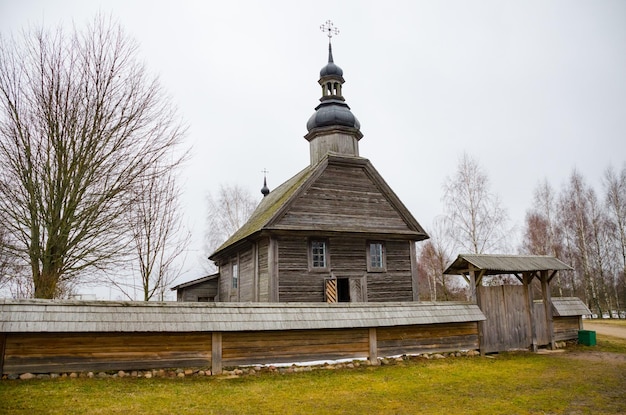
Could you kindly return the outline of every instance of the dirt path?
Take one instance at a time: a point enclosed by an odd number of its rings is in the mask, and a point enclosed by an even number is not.
[[[606,335],[626,339],[626,326],[620,326],[608,324],[604,324],[601,322],[593,322],[586,320],[583,321],[583,326],[585,330],[592,330],[601,335]]]

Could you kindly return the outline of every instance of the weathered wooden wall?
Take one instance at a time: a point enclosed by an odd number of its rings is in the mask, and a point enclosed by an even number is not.
[[[478,304],[485,315],[486,321],[482,325],[481,352],[486,353],[516,349],[527,349],[531,343],[531,330],[524,293],[524,287],[515,285],[502,285],[488,287],[478,286]]]
[[[258,266],[258,290],[257,288],[258,296],[257,301],[262,302],[270,302],[270,289],[269,268],[268,264],[269,250],[269,238],[262,238],[257,243],[257,252],[258,258],[257,262]]]
[[[255,256],[254,248],[252,247],[240,252],[239,257],[239,274],[238,301],[247,302],[256,301],[255,294],[256,287],[254,286],[255,282],[255,261],[254,254]]]
[[[521,285],[478,286],[478,301],[481,309],[485,315],[486,319],[482,325],[481,352],[486,353],[518,349],[528,349],[532,344],[532,328],[529,310],[524,292],[525,288]],[[581,314],[567,316],[569,308],[571,313],[581,313],[580,309],[572,308],[572,304],[582,303],[577,298],[552,298],[553,308],[554,341],[559,341],[576,339],[580,326]],[[543,301],[534,300],[532,316],[538,346],[548,345],[550,341],[549,331]],[[563,310],[563,315],[559,315],[559,310]]]
[[[211,333],[11,333],[6,336],[3,373],[38,373],[88,371],[109,371],[114,370],[209,366],[211,355]]]
[[[307,229],[313,231],[327,231],[332,232],[341,231],[386,234],[394,232],[399,233],[410,231],[405,221],[383,193],[375,184],[362,164],[358,165],[350,165],[340,164],[329,164],[322,174],[293,204],[288,211],[274,227],[281,229]]]
[[[147,303],[51,302],[32,300],[20,302],[0,300],[0,373],[39,373],[83,371],[106,371],[179,367],[209,367],[218,374],[223,366],[365,358],[378,362],[377,358],[391,355],[478,348],[477,325],[484,317],[476,305],[463,303],[431,303],[421,304],[399,303],[384,305],[275,304],[262,306],[258,304],[176,303]]]
[[[2,373],[54,373],[84,371],[138,370],[160,368],[210,367],[217,373],[225,366],[367,358],[374,359],[385,356],[478,349],[477,323],[471,322],[458,324],[444,324],[374,328],[231,332],[215,333],[9,333],[4,336],[4,357]],[[216,338],[220,341],[221,356],[213,350]]]
[[[367,358],[369,349],[368,334],[368,329],[331,329],[329,330],[301,330],[260,332],[236,332],[223,334],[223,366],[239,365],[300,362],[326,360]]]
[[[201,299],[205,298],[209,301],[213,301],[218,293],[218,280],[216,277],[215,279],[208,281],[203,282],[192,286],[181,288],[177,290],[177,301],[184,302],[197,302]]]
[[[353,299],[353,301],[379,302],[400,301],[413,301],[413,288],[410,241],[385,240],[386,270],[381,272],[368,272],[366,253],[368,239],[356,237],[328,237],[329,272],[308,271],[308,237],[282,237],[278,240],[279,252],[279,301],[284,302],[324,302],[324,280],[331,277],[357,279],[364,283],[363,291],[366,295],[365,299]]]
[[[413,354],[478,349],[478,328],[476,323],[458,323],[453,324],[422,326],[402,326],[381,328],[377,330],[377,336],[378,352],[383,355],[389,356],[403,354]]]

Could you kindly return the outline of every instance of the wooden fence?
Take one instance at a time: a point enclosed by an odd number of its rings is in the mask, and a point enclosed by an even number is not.
[[[106,371],[179,367],[208,367],[216,374],[228,366],[366,358],[376,363],[379,357],[407,354],[478,349],[478,322],[485,318],[476,305],[463,303],[312,304],[238,304],[98,302],[22,301],[0,300],[0,372],[5,374],[24,373],[55,373],[79,371]]]

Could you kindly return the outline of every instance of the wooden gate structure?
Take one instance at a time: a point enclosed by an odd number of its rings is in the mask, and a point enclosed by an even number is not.
[[[582,315],[590,314],[588,308],[577,298],[551,298],[549,284],[558,271],[573,269],[553,256],[546,256],[461,254],[446,270],[444,274],[462,275],[470,285],[473,299],[487,318],[479,323],[479,339],[481,353],[530,348],[533,352],[545,344],[554,350],[556,341],[578,338],[576,333],[582,326]],[[504,285],[487,287],[482,285],[483,276],[511,274],[516,276],[522,285]],[[541,288],[541,301],[534,301],[533,281],[536,277],[539,281]]]

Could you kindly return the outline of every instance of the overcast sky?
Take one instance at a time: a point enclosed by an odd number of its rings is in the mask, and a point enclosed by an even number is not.
[[[190,127],[186,144],[193,146],[192,157],[183,171],[185,219],[193,234],[186,271],[178,283],[204,275],[196,259],[201,258],[207,192],[216,192],[220,184],[237,184],[251,190],[260,201],[264,169],[268,169],[268,186],[273,189],[309,164],[306,122],[320,99],[319,70],[327,61],[327,39],[318,27],[330,18],[341,31],[333,41],[334,60],[344,71],[344,97],[361,124],[360,154],[372,163],[426,229],[441,212],[442,183],[452,174],[463,151],[477,159],[491,180],[491,190],[500,197],[511,218],[511,225],[521,228],[536,185],[545,178],[558,190],[575,167],[599,192],[602,174],[610,164],[619,169],[626,160],[626,0],[502,1],[174,1],[120,1],[0,0],[0,31],[3,35],[30,25],[83,25],[99,11],[113,16],[140,45],[140,54],[151,71],[156,73]]]

